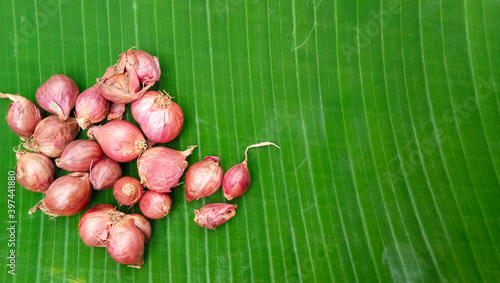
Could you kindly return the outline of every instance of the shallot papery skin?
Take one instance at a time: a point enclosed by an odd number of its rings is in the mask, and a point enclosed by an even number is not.
[[[235,215],[237,207],[237,205],[235,205],[224,203],[212,203],[206,205],[195,211],[195,216],[194,220],[198,223],[199,226],[215,230],[216,227],[221,225],[225,223]]]
[[[110,188],[114,185],[117,180],[121,178],[122,174],[122,170],[120,166],[116,161],[107,158],[100,161],[96,164],[92,166],[90,174],[90,178],[92,185],[95,190],[102,190]]]
[[[133,205],[139,201],[143,195],[144,189],[140,182],[136,178],[126,176],[121,178],[117,181],[115,183],[113,187],[113,194],[115,198],[121,205],[125,205],[129,206]]]
[[[132,214],[128,215],[130,218],[134,219],[134,223],[139,230],[143,233],[145,239],[144,242],[146,243],[150,240],[152,232],[152,229],[150,223],[147,218],[140,214]]]
[[[43,154],[41,153],[34,153],[26,151],[18,151],[16,154],[17,161],[16,170],[16,179],[21,186],[33,192],[45,192],[54,180],[55,172],[55,168],[52,160]]]
[[[75,118],[71,117],[64,121],[54,114],[43,119],[37,126],[32,137],[29,141],[25,142],[23,145],[26,149],[37,152],[40,152],[51,158],[56,158],[60,156],[67,145],[76,138],[80,128]]]
[[[113,259],[119,263],[126,264],[130,267],[140,268],[144,261],[144,248],[145,238],[143,232],[138,229],[133,218],[127,217],[122,220],[113,224],[112,231],[106,244],[108,252]]]
[[[155,91],[148,91],[143,96],[132,103],[131,111],[134,118],[139,124],[147,138],[152,141],[158,143],[164,143],[169,142],[176,138],[180,133],[183,127],[184,121],[184,117],[183,112],[179,105],[171,100],[172,97],[166,93],[165,94]]]
[[[40,109],[34,104],[30,101],[22,96],[18,95],[0,93],[0,98],[9,98],[12,102],[9,106],[7,113],[6,119],[10,128],[24,141],[28,140],[32,136],[35,129],[39,122],[41,121],[42,117]]]
[[[278,148],[281,148],[274,143],[268,142],[262,142],[260,143],[251,145],[246,148],[245,153],[245,159],[241,164],[237,164],[232,167],[225,173],[222,184],[223,194],[226,199],[231,200],[244,194],[248,189],[250,185],[251,181],[250,173],[248,169],[247,163],[248,159],[248,151],[250,148],[254,148],[272,145]]]
[[[125,104],[115,103],[113,102],[111,105],[110,110],[107,117],[107,120],[111,121],[112,120],[118,119],[121,120],[126,109],[126,108]]]
[[[147,218],[152,219],[160,219],[166,216],[170,212],[172,205],[172,201],[169,195],[165,193],[159,193],[154,191],[148,190],[144,194],[139,202],[140,210]]]
[[[84,243],[88,246],[93,247],[106,247],[106,243],[109,237],[111,231],[112,223],[110,215],[117,212],[115,207],[110,204],[100,204],[91,208],[83,214],[79,221],[78,229],[80,237]]]
[[[159,80],[161,75],[161,71],[158,58],[147,53],[141,50],[128,50],[120,55],[120,61],[125,59],[127,70],[134,68],[141,84],[146,85],[152,85]]]
[[[37,89],[36,95],[36,99],[41,108],[51,113],[58,115],[60,119],[65,120],[69,117],[70,113],[74,106],[79,94],[79,89],[75,82],[67,76],[60,74],[56,74],[51,77]]]
[[[81,128],[85,130],[89,128],[93,124],[100,122],[104,120],[108,114],[110,110],[110,105],[108,100],[103,97],[100,93],[100,86],[94,85],[86,90],[78,96],[75,106],[75,116]]]
[[[127,121],[121,120],[113,120],[102,126],[95,126],[90,128],[87,133],[90,138],[97,140],[97,141],[106,155],[110,158],[118,162],[128,162],[138,157],[147,147],[147,143],[141,131],[133,124]]]
[[[50,186],[46,192],[45,198],[39,202],[36,206],[29,210],[29,214],[31,214],[38,210],[42,210],[46,214],[52,217],[62,216],[71,216],[83,211],[90,202],[92,194],[92,187],[89,178],[89,173],[83,172],[70,173],[72,174],[62,176],[56,179]]]
[[[216,156],[207,156],[201,161],[197,162],[190,166],[186,174],[185,182],[186,192],[186,198],[188,202],[211,195],[219,189],[222,183],[223,177],[223,169],[219,166],[220,158]]]
[[[138,159],[137,163],[139,175],[141,179],[141,183],[146,187],[157,192],[167,193],[171,191],[170,189],[178,185],[178,183],[185,169],[188,165],[186,159],[192,152],[196,146],[189,146],[187,150],[183,151],[179,151],[160,146],[150,148],[145,151]]]
[[[60,158],[55,160],[56,164],[58,167],[71,172],[79,172],[90,171],[91,166],[99,162],[105,156],[101,148],[95,141],[87,140],[79,139],[81,140],[76,140],[69,143],[64,150]]]
[[[147,90],[147,87],[140,91],[140,83],[135,70],[132,68],[125,70],[125,66],[120,65],[116,65],[108,68],[106,72],[102,78],[97,81],[101,91],[101,95],[110,101],[121,104],[129,103],[141,97]]]

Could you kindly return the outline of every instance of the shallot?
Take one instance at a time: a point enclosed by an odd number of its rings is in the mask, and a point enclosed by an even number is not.
[[[40,152],[51,158],[56,158],[60,156],[67,145],[76,138],[80,128],[75,118],[71,117],[64,121],[60,119],[54,114],[43,119],[37,126],[32,137],[22,145],[27,149],[33,151]]]
[[[111,121],[112,120],[118,119],[121,120],[126,109],[125,104],[117,103],[113,102],[111,105],[110,110],[107,117],[107,120]]]
[[[87,246],[94,247],[105,247],[109,236],[112,224],[111,219],[111,214],[116,213],[116,209],[113,205],[109,204],[100,204],[91,208],[82,215],[79,222],[78,228],[79,234],[82,240]]]
[[[222,186],[223,190],[223,194],[226,199],[231,200],[244,194],[248,189],[250,185],[251,179],[247,164],[248,157],[247,153],[250,148],[253,148],[265,146],[272,145],[278,148],[281,148],[274,143],[268,142],[260,143],[248,146],[245,151],[245,160],[241,163],[235,165],[228,170],[224,176]]]
[[[18,95],[0,93],[0,98],[9,98],[12,102],[9,106],[7,113],[6,119],[9,126],[23,141],[27,140],[32,136],[35,129],[39,122],[41,121],[42,117],[40,109],[34,104],[30,101],[22,96]]]
[[[102,190],[110,188],[114,185],[117,180],[121,178],[122,174],[122,170],[120,166],[116,161],[107,158],[100,161],[95,165],[91,168],[90,175],[90,180],[95,190]]]
[[[97,141],[106,155],[117,162],[128,162],[138,157],[147,147],[147,143],[141,131],[133,124],[127,121],[121,120],[113,120],[102,126],[95,126],[90,128],[87,133],[90,138],[97,140]]]
[[[125,61],[125,65],[127,69],[133,68],[136,72],[138,77],[141,84],[146,85],[152,85],[160,79],[161,73],[159,62],[158,58],[147,53],[141,50],[128,50],[120,55],[119,63],[116,64],[120,66],[120,62]]]
[[[41,108],[49,112],[58,115],[61,120],[66,120],[69,116],[71,111],[74,106],[79,94],[78,88],[75,82],[67,76],[60,74],[56,74],[51,77],[37,89],[36,95],[36,99]]]
[[[101,95],[113,102],[123,104],[129,103],[141,97],[147,89],[140,90],[140,83],[136,71],[132,68],[125,70],[125,66],[120,65],[116,65],[108,68],[106,72],[101,79],[99,79],[97,84],[99,85],[101,91]]]
[[[67,216],[74,215],[84,210],[91,200],[92,193],[92,189],[89,177],[89,173],[83,172],[76,172],[58,178],[51,184],[46,192],[45,198],[43,199],[28,212],[31,214],[38,210],[42,210],[46,214],[52,217],[56,217],[62,215]]]
[[[196,146],[189,146],[187,150],[183,151],[179,151],[160,146],[147,149],[138,159],[137,163],[139,175],[141,179],[141,183],[146,187],[157,192],[167,193],[171,191],[170,189],[178,185],[178,183],[185,169],[188,165],[186,159],[192,152]]]
[[[206,156],[203,160],[193,164],[187,171],[185,180],[186,194],[186,198],[188,202],[211,195],[219,189],[222,183],[223,177],[223,169],[219,166],[220,158],[216,156]]]
[[[148,190],[144,194],[139,202],[140,209],[143,214],[148,218],[153,219],[160,219],[166,216],[170,212],[172,205],[172,201],[169,195],[165,193],[159,193],[154,191]]]
[[[100,161],[104,156],[104,154],[101,148],[95,141],[80,139],[81,140],[76,140],[69,143],[64,150],[60,158],[55,160],[57,166],[65,170],[73,172],[78,172],[89,171],[92,165]]]
[[[54,180],[55,170],[53,161],[42,153],[36,153],[25,151],[17,151],[16,156],[17,160],[16,171],[16,179],[21,186],[33,192],[45,192]]]
[[[211,203],[202,207],[198,210],[195,210],[195,216],[194,220],[197,222],[199,226],[215,230],[216,227],[221,225],[225,223],[235,215],[237,207],[237,205],[235,205],[224,203]]]
[[[119,263],[128,265],[129,267],[140,268],[144,261],[144,248],[145,238],[143,232],[136,227],[135,220],[126,215],[122,217],[115,217],[118,219],[113,221],[113,227],[106,244],[108,252],[113,259]]]
[[[132,103],[131,111],[134,118],[139,124],[147,138],[152,141],[158,143],[164,143],[169,142],[176,138],[180,133],[183,127],[184,121],[184,117],[183,112],[179,105],[171,100],[173,98],[166,92],[163,93],[155,91],[148,91],[143,96]]]
[[[152,229],[150,223],[147,218],[140,214],[132,214],[128,215],[130,218],[134,219],[134,223],[137,228],[143,233],[145,239],[144,242],[146,243],[150,240],[152,232]]]
[[[93,124],[100,122],[104,120],[108,114],[110,107],[109,101],[100,94],[100,90],[99,86],[95,85],[86,90],[78,96],[75,106],[75,116],[81,128],[85,130],[89,128]]]
[[[115,198],[121,205],[125,205],[129,206],[133,205],[139,201],[144,193],[144,189],[140,182],[136,178],[126,176],[116,181],[113,187],[113,194]]]

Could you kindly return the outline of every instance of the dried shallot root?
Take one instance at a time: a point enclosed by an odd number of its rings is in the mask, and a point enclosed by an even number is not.
[[[144,194],[139,202],[140,209],[144,216],[150,219],[160,219],[166,216],[170,212],[172,205],[172,201],[169,195],[165,193],[159,193],[151,190],[147,190]]]
[[[225,223],[235,215],[237,207],[237,205],[235,205],[224,203],[211,203],[202,207],[198,210],[195,210],[195,216],[194,221],[198,223],[199,226],[215,230],[216,227],[221,225]]]
[[[223,169],[219,166],[220,158],[216,156],[206,156],[203,160],[191,165],[187,171],[185,180],[186,196],[187,202],[209,196],[216,192],[222,184],[223,178]]]
[[[183,127],[184,121],[184,117],[183,112],[179,105],[171,100],[173,98],[166,92],[163,93],[155,91],[148,91],[143,96],[132,103],[131,111],[134,118],[139,124],[142,130],[148,139],[156,143],[164,143],[169,142],[176,138],[180,133]]]
[[[16,179],[20,185],[28,190],[35,192],[45,192],[54,180],[55,172],[55,168],[52,160],[43,154],[19,150],[16,153],[17,162],[16,169]]]
[[[243,162],[233,166],[226,172],[224,176],[222,185],[224,197],[229,200],[231,200],[244,194],[248,189],[250,185],[251,179],[247,164],[248,158],[247,154],[249,149],[252,148],[267,146],[272,145],[278,148],[281,148],[274,143],[268,142],[263,142],[248,146],[245,151],[245,159]]]
[[[104,154],[100,146],[94,141],[88,140],[80,139],[71,142],[66,146],[61,155],[61,157],[55,160],[56,166],[65,170],[72,172],[79,172],[90,171],[91,166],[97,163],[104,158]]]
[[[115,183],[113,187],[113,195],[118,202],[123,206],[131,206],[135,204],[140,200],[144,193],[144,189],[139,180],[135,179],[136,178],[126,176],[121,178],[117,181]]]
[[[133,124],[127,121],[121,120],[113,120],[102,126],[95,126],[90,128],[87,133],[89,138],[97,140],[97,141],[106,155],[110,158],[118,162],[128,162],[138,157],[147,147],[147,143],[141,131]]]
[[[186,159],[192,152],[197,145],[189,146],[187,150],[183,151],[179,151],[160,146],[150,148],[145,151],[138,159],[137,163],[139,176],[143,185],[151,190],[162,193],[166,193],[171,192],[171,188],[176,187],[184,171],[188,165]]]
[[[41,108],[51,113],[58,115],[61,120],[66,120],[69,116],[75,104],[79,94],[79,90],[75,82],[67,76],[60,74],[55,74],[39,87],[36,92],[36,99]]]
[[[116,181],[122,177],[122,170],[120,166],[116,161],[106,158],[96,164],[92,166],[90,173],[90,180],[94,189],[97,190],[102,190],[110,188],[114,185]]]
[[[63,121],[57,115],[52,115],[43,119],[36,127],[33,136],[26,142],[22,145],[27,149],[36,152],[40,152],[51,158],[56,158],[60,156],[67,145],[76,138],[80,128],[75,118],[71,117]]]
[[[128,264],[129,267],[140,268],[144,261],[144,244],[148,242],[151,237],[151,226],[148,220],[143,216],[139,214],[127,214],[117,211],[115,207],[109,204],[101,204],[93,207],[83,214],[79,222],[78,228],[81,239],[87,245],[91,247],[106,247],[111,257],[116,261],[122,264]]]
[[[7,113],[6,119],[9,126],[20,138],[24,141],[28,140],[33,134],[36,127],[42,118],[41,112],[39,108],[34,104],[23,96],[17,95],[0,93],[0,98],[7,98],[13,101],[9,106]]]
[[[123,117],[126,108],[125,104],[117,103],[112,102],[111,105],[110,110],[107,117],[107,120],[111,121],[116,119],[121,120]]]
[[[89,173],[83,172],[70,173],[72,174],[62,176],[53,181],[46,192],[45,198],[40,201],[40,202],[28,211],[30,215],[38,210],[41,210],[46,214],[52,217],[63,216],[69,216],[77,214],[83,211],[90,202],[92,194],[92,187],[89,178]]]
[[[82,92],[79,96],[76,101],[75,108],[75,116],[81,128],[85,130],[89,128],[93,124],[100,122],[104,120],[108,114],[110,110],[110,105],[108,100],[101,95],[99,86],[95,85]]]

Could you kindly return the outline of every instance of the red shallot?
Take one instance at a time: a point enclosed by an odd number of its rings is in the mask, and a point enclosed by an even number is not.
[[[125,69],[125,65],[116,65],[108,68],[106,72],[101,79],[98,79],[98,84],[101,90],[101,95],[113,102],[123,104],[129,103],[141,97],[147,90],[147,87],[140,91],[140,83],[136,72],[133,68]]]
[[[54,180],[55,170],[52,160],[43,154],[24,151],[17,151],[16,156],[17,160],[16,171],[16,179],[21,186],[33,192],[45,192]]]
[[[113,224],[108,240],[106,244],[108,252],[113,259],[119,263],[129,265],[129,267],[140,268],[144,261],[144,249],[145,237],[143,233],[135,224],[134,218],[127,217],[127,215],[115,217],[118,219],[116,220],[112,220]]]
[[[75,82],[67,76],[60,74],[56,74],[51,77],[37,89],[36,95],[36,99],[41,108],[51,113],[58,115],[61,120],[66,120],[69,116],[71,111],[74,106],[79,94],[78,88]]]
[[[139,230],[143,233],[145,240],[145,244],[149,241],[151,237],[152,231],[150,223],[147,218],[140,214],[130,214],[129,217],[134,219],[134,223]]]
[[[102,126],[97,126],[91,127],[88,131],[88,135],[91,139],[95,139],[99,144],[106,155],[117,162],[128,162],[138,157],[147,147],[147,143],[141,131],[133,124],[127,121],[121,120],[113,120]]]
[[[80,172],[89,171],[92,165],[100,161],[104,156],[104,154],[101,148],[95,141],[81,139],[73,141],[67,145],[62,154],[60,158],[56,159],[55,162],[58,167],[68,171],[75,172]]]
[[[110,232],[112,224],[111,219],[111,214],[116,213],[116,209],[113,205],[109,204],[100,204],[91,208],[84,213],[80,219],[78,227],[79,234],[82,240],[87,246],[94,247],[106,247],[106,243],[109,237]]]
[[[166,92],[163,93],[155,91],[148,91],[143,96],[132,103],[131,111],[134,118],[139,124],[147,138],[152,141],[158,143],[164,143],[169,142],[176,138],[180,133],[183,127],[184,121],[184,117],[183,112],[179,105],[171,100],[173,98]]]
[[[107,120],[111,121],[112,120],[118,119],[121,120],[126,109],[125,104],[116,103],[112,102],[111,105],[110,110],[107,117]]]
[[[157,192],[167,193],[171,191],[170,189],[178,185],[179,180],[188,164],[186,159],[192,152],[196,146],[189,146],[187,150],[183,151],[179,151],[160,146],[147,149],[139,158],[137,162],[138,172],[141,179],[141,183],[146,187]]]
[[[6,119],[10,128],[24,141],[28,140],[32,136],[35,129],[38,124],[42,118],[40,109],[34,104],[30,101],[22,96],[18,95],[0,93],[0,98],[9,98],[12,102],[9,106],[7,113]]]
[[[92,193],[92,189],[89,177],[89,173],[83,172],[77,172],[57,178],[50,186],[46,192],[45,198],[43,199],[28,212],[31,214],[38,210],[42,210],[46,214],[52,217],[56,217],[62,215],[67,216],[74,215],[84,210],[91,200]]]
[[[141,50],[128,50],[120,55],[120,57],[118,65],[120,65],[120,61],[125,61],[127,70],[133,68],[136,72],[138,77],[141,84],[146,85],[152,85],[160,79],[161,73],[159,62],[158,58],[147,53]]]
[[[102,190],[110,188],[114,185],[117,180],[121,178],[122,174],[122,170],[120,166],[116,161],[107,158],[100,161],[96,164],[92,166],[90,174],[90,180],[94,189],[97,190]]]
[[[100,94],[100,90],[99,86],[95,85],[86,90],[78,96],[75,106],[75,116],[81,128],[85,130],[89,128],[93,124],[100,122],[105,119],[108,113],[110,108],[109,101]]]
[[[211,203],[202,207],[198,210],[195,210],[195,216],[194,220],[198,223],[199,226],[215,230],[216,227],[222,225],[234,216],[238,205],[234,205],[225,203]]]
[[[165,193],[159,193],[154,191],[148,190],[144,194],[139,202],[140,209],[143,214],[148,218],[153,219],[160,219],[166,216],[170,212],[172,205],[172,201],[169,195]]]
[[[40,152],[51,158],[56,158],[60,156],[67,145],[76,138],[80,128],[75,118],[71,117],[64,121],[59,119],[57,115],[52,115],[43,119],[37,126],[32,137],[29,141],[26,142],[22,145],[27,149],[33,151]]]
[[[136,178],[126,176],[116,181],[113,187],[113,194],[115,198],[122,206],[124,205],[129,206],[133,205],[139,201],[144,193],[144,189],[140,182]]]
[[[223,177],[223,169],[219,166],[220,158],[216,156],[206,156],[203,160],[193,164],[187,171],[185,180],[186,194],[186,198],[188,202],[211,195],[219,189],[222,183]]]
[[[274,143],[268,142],[260,143],[248,146],[245,151],[245,160],[241,163],[235,165],[228,170],[224,176],[222,185],[224,197],[229,200],[240,196],[245,193],[248,189],[250,185],[251,180],[250,175],[247,164],[248,157],[247,155],[248,149],[253,148],[271,145],[278,147],[276,148],[281,148]]]

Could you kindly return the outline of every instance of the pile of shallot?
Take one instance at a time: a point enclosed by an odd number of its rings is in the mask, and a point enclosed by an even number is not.
[[[167,194],[180,184],[180,180],[188,166],[187,159],[196,147],[194,144],[181,152],[158,144],[170,142],[181,133],[184,123],[184,112],[168,93],[149,90],[160,79],[161,73],[158,58],[140,50],[128,50],[120,55],[117,63],[107,69],[102,77],[97,79],[97,83],[81,93],[73,80],[62,74],[53,75],[39,87],[36,93],[36,100],[42,109],[53,114],[43,117],[42,112],[34,103],[19,95],[0,93],[0,98],[7,98],[11,100],[6,119],[10,127],[21,139],[26,150],[16,149],[17,164],[16,169],[18,183],[28,190],[45,194],[43,198],[30,210],[30,214],[40,210],[51,217],[70,216],[83,212],[90,202],[94,192],[111,188],[117,205],[99,204],[86,211],[81,217],[78,228],[82,242],[91,247],[106,247],[111,257],[118,262],[138,269],[144,263],[144,245],[151,239],[151,226],[148,219],[161,219],[168,215],[172,208],[172,198]],[[186,201],[190,202],[212,195],[221,187],[225,198],[229,201],[244,194],[250,186],[250,174],[247,166],[249,149],[269,145],[278,146],[270,142],[264,142],[246,147],[244,162],[231,167],[224,175],[218,156],[208,156],[190,166],[185,177]],[[236,204],[220,203],[210,203],[195,211],[195,221],[200,226],[211,230],[223,224],[234,216],[237,208]],[[137,159],[138,176],[122,176],[121,163],[127,163]],[[131,114],[138,125],[122,119],[128,103],[131,103]],[[142,214],[128,214],[118,211],[117,207],[128,209],[137,204]],[[87,130],[88,139],[77,139],[80,129]],[[56,167],[71,173],[56,177]]]

